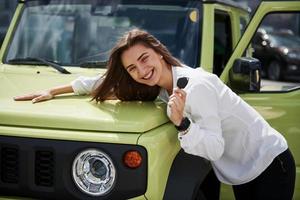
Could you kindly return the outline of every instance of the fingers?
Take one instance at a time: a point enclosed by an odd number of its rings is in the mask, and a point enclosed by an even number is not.
[[[176,106],[184,107],[185,102],[186,98],[186,92],[184,90],[180,89],[179,90],[178,88],[174,90],[172,95],[169,97],[169,101],[173,101]]]
[[[174,124],[178,126],[180,124],[183,117],[182,112],[179,111],[179,110],[172,106],[170,106],[171,115],[169,117],[170,119],[173,123]]]
[[[169,106],[171,113],[169,117],[172,122],[176,125],[179,125],[180,124],[183,117],[183,109],[181,107],[177,106],[178,104],[173,100],[172,100],[168,102],[168,106]]]
[[[170,108],[171,113],[170,118],[170,119],[175,125],[179,125],[183,117],[184,108],[185,104],[186,96],[186,92],[183,90],[178,88],[174,90],[172,95],[170,96],[169,100],[168,105]]]
[[[33,94],[25,95],[14,97],[14,100],[17,101],[21,101],[32,100],[32,103],[35,103],[51,99],[53,98],[53,96],[50,92],[46,91],[46,92],[35,93]]]
[[[178,97],[179,97],[183,100],[185,101],[186,97],[186,92],[182,89],[176,88],[175,90],[174,88],[173,94],[178,95]]]
[[[31,100],[37,97],[39,95],[33,94],[28,94],[30,95],[26,95],[18,96],[14,97],[15,102],[16,101],[20,101]]]
[[[32,103],[35,103],[48,100],[54,98],[52,96],[48,95],[42,95],[37,97],[33,99],[32,98]]]
[[[180,107],[181,103],[182,105],[182,100],[180,99],[181,98],[175,95],[172,95],[169,99],[169,104],[175,107]]]
[[[32,103],[35,103],[40,102],[44,100],[43,96],[38,96],[40,97],[37,97],[33,99],[32,98]]]

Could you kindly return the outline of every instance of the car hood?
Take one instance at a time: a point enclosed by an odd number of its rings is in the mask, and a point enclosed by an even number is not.
[[[33,91],[41,90],[68,83],[78,77],[80,73],[73,73],[70,75],[59,74],[51,69],[46,68],[48,71],[39,70],[38,67],[19,73],[12,68],[7,69],[3,67],[0,73],[0,124],[8,126],[17,126],[34,127],[58,129],[71,129],[82,130],[135,133],[139,133],[147,131],[168,122],[169,121],[165,113],[166,106],[162,101],[148,102],[122,102],[117,100],[113,100],[98,104],[91,100],[91,97],[87,96],[62,95],[58,96],[51,100],[34,104],[30,101],[14,101],[13,97],[18,95],[27,94]]]

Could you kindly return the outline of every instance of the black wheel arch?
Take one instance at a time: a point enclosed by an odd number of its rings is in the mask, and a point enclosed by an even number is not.
[[[207,160],[198,156],[191,155],[186,153],[181,149],[178,153],[173,162],[170,170],[165,191],[163,200],[174,200],[178,199],[183,200],[202,199],[206,199],[200,190],[200,186],[203,181],[212,168],[210,162]]]

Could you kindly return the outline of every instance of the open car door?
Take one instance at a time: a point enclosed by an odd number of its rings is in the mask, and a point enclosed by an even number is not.
[[[294,199],[300,199],[300,122],[299,118],[300,114],[300,38],[299,34],[300,20],[300,1],[262,1],[246,29],[221,75],[221,79],[259,112],[268,122],[286,138],[290,149],[294,156],[296,164],[296,181]],[[278,22],[272,27],[266,27],[265,24],[270,24],[271,21]],[[258,38],[259,34],[264,36]]]

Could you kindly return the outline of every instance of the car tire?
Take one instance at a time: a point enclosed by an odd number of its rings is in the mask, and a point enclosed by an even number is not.
[[[271,61],[268,67],[268,78],[271,80],[277,80],[275,81],[281,80],[283,76],[282,72],[283,70],[282,65],[279,61],[275,60]]]

